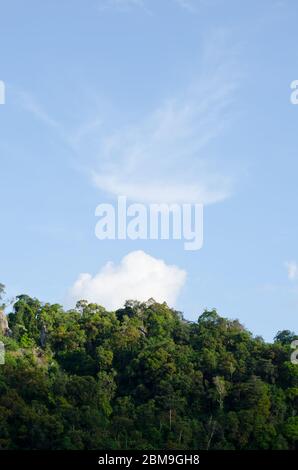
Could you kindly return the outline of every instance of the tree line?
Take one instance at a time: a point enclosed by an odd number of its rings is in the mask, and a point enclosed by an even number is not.
[[[111,313],[99,305],[80,300],[73,310],[65,311],[60,305],[46,303],[22,294],[16,300],[10,312],[0,325],[0,340],[5,344],[5,364],[0,366],[0,449],[182,449],[296,449],[298,440],[298,366],[290,361],[292,341],[298,337],[288,330],[277,333],[274,343],[267,343],[260,337],[255,337],[237,321],[223,318],[214,310],[204,312],[196,322],[185,321],[181,313],[151,299],[145,303],[127,301],[124,307]]]

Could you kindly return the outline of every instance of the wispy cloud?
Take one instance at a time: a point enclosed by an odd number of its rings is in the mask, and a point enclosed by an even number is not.
[[[221,64],[211,72],[208,68],[184,93],[167,100],[137,123],[103,136],[99,153],[97,168],[93,168],[92,174],[93,180],[100,189],[114,195],[123,194],[133,200],[144,202],[201,202],[209,204],[223,200],[231,194],[231,177],[221,170],[220,154],[216,160],[209,159],[208,146],[213,140],[219,137],[229,124],[231,117],[230,109],[237,80]]]
[[[99,0],[98,7],[99,11],[103,11],[111,9],[118,11],[128,11],[134,8],[138,8],[148,12],[152,12],[148,9],[153,7],[151,0]],[[169,5],[172,3],[192,13],[197,11],[197,8],[201,6],[210,6],[210,2],[214,3],[215,0],[167,0]],[[167,1],[163,0],[161,1]]]
[[[202,60],[201,71],[197,78],[183,91],[167,99],[146,115],[141,117],[137,123],[133,122],[125,127],[107,131],[107,126],[102,117],[94,113],[93,118],[81,123],[76,129],[67,130],[48,114],[29,93],[22,93],[22,103],[25,109],[46,125],[55,129],[85,166],[89,166],[89,171],[93,182],[101,190],[113,196],[124,195],[131,200],[147,203],[156,202],[172,203],[195,202],[210,204],[225,200],[232,192],[233,177],[224,167],[219,154],[215,159],[208,150],[211,142],[220,137],[225,129],[229,126],[232,116],[232,105],[238,78],[235,73],[236,67],[228,61],[221,47],[224,38],[220,35],[212,38]]]
[[[93,137],[100,134],[103,125],[103,121],[101,117],[95,117],[92,119],[90,119],[80,125],[75,129],[70,132],[68,136],[68,141],[70,145],[74,150],[79,152],[81,147],[86,143],[86,141]]]
[[[294,281],[298,280],[298,264],[297,262],[292,260],[285,263],[288,275],[288,278],[290,281]]]
[[[162,302],[166,301],[169,305],[174,306],[178,295],[186,280],[186,272],[178,267],[166,264],[163,260],[157,259],[149,255],[142,251],[134,251],[125,256],[118,265],[109,262],[94,276],[88,273],[80,274],[69,292],[69,300],[76,301],[84,299],[89,301],[98,303],[109,309],[116,309],[121,307],[126,300],[132,299],[141,301],[145,301],[152,297],[157,301]]]
[[[209,7],[214,7],[221,3],[223,3],[223,0],[174,0],[175,3],[179,6],[189,11],[190,12],[197,12],[199,8],[204,7],[208,8]]]
[[[23,90],[16,93],[18,103],[24,111],[31,114],[35,119],[37,121],[47,127],[53,129],[66,146],[67,146],[78,155],[80,155],[81,151],[86,151],[86,147],[89,147],[92,139],[98,140],[98,136],[101,130],[103,123],[102,118],[96,115],[91,118],[88,118],[74,126],[70,127],[66,122],[58,120],[52,117],[45,107],[33,93]]]
[[[120,11],[126,11],[136,7],[141,9],[143,10],[147,10],[147,8],[144,0],[99,0],[98,5],[99,12],[100,11],[102,11],[110,9],[114,9]]]
[[[189,12],[193,12],[196,11],[196,8],[194,4],[193,0],[175,0],[176,4],[181,7],[189,11]]]
[[[17,94],[19,98],[22,106],[26,111],[34,115],[38,120],[51,127],[56,129],[60,129],[60,125],[59,122],[52,118],[43,108],[37,101],[33,95],[27,92],[22,91]]]

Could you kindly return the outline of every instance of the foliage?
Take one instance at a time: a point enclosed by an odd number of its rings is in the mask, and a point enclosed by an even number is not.
[[[153,301],[143,303],[128,301],[123,309],[108,313],[102,306],[81,301],[72,311],[65,311],[58,305],[43,304],[36,299],[23,295],[18,297],[12,311],[8,316],[10,333],[0,338],[5,343],[6,363],[0,367],[0,449],[260,449],[297,449],[298,438],[298,367],[290,362],[290,341],[296,337],[290,331],[278,332],[274,344],[267,344],[259,337],[254,338],[239,322],[221,318],[216,311],[205,311],[195,323],[185,321],[180,313]]]

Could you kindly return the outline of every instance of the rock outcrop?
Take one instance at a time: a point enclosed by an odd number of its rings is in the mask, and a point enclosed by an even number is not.
[[[0,311],[0,334],[4,335],[8,335],[10,330],[9,329],[8,321],[6,316],[4,312],[1,309]]]

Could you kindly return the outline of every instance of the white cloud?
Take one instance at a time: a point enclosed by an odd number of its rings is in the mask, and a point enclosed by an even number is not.
[[[113,310],[122,307],[125,301],[129,299],[145,301],[152,297],[157,301],[161,302],[165,301],[172,307],[175,303],[178,295],[186,280],[186,272],[183,270],[173,265],[167,265],[163,260],[157,259],[149,255],[142,251],[134,251],[123,257],[119,265],[109,262],[94,276],[88,273],[80,274],[78,278],[70,290],[70,298],[74,301],[82,299],[98,303],[109,309]]]
[[[287,269],[288,275],[288,279],[292,281],[298,280],[298,263],[295,261],[290,261],[285,263]]]

